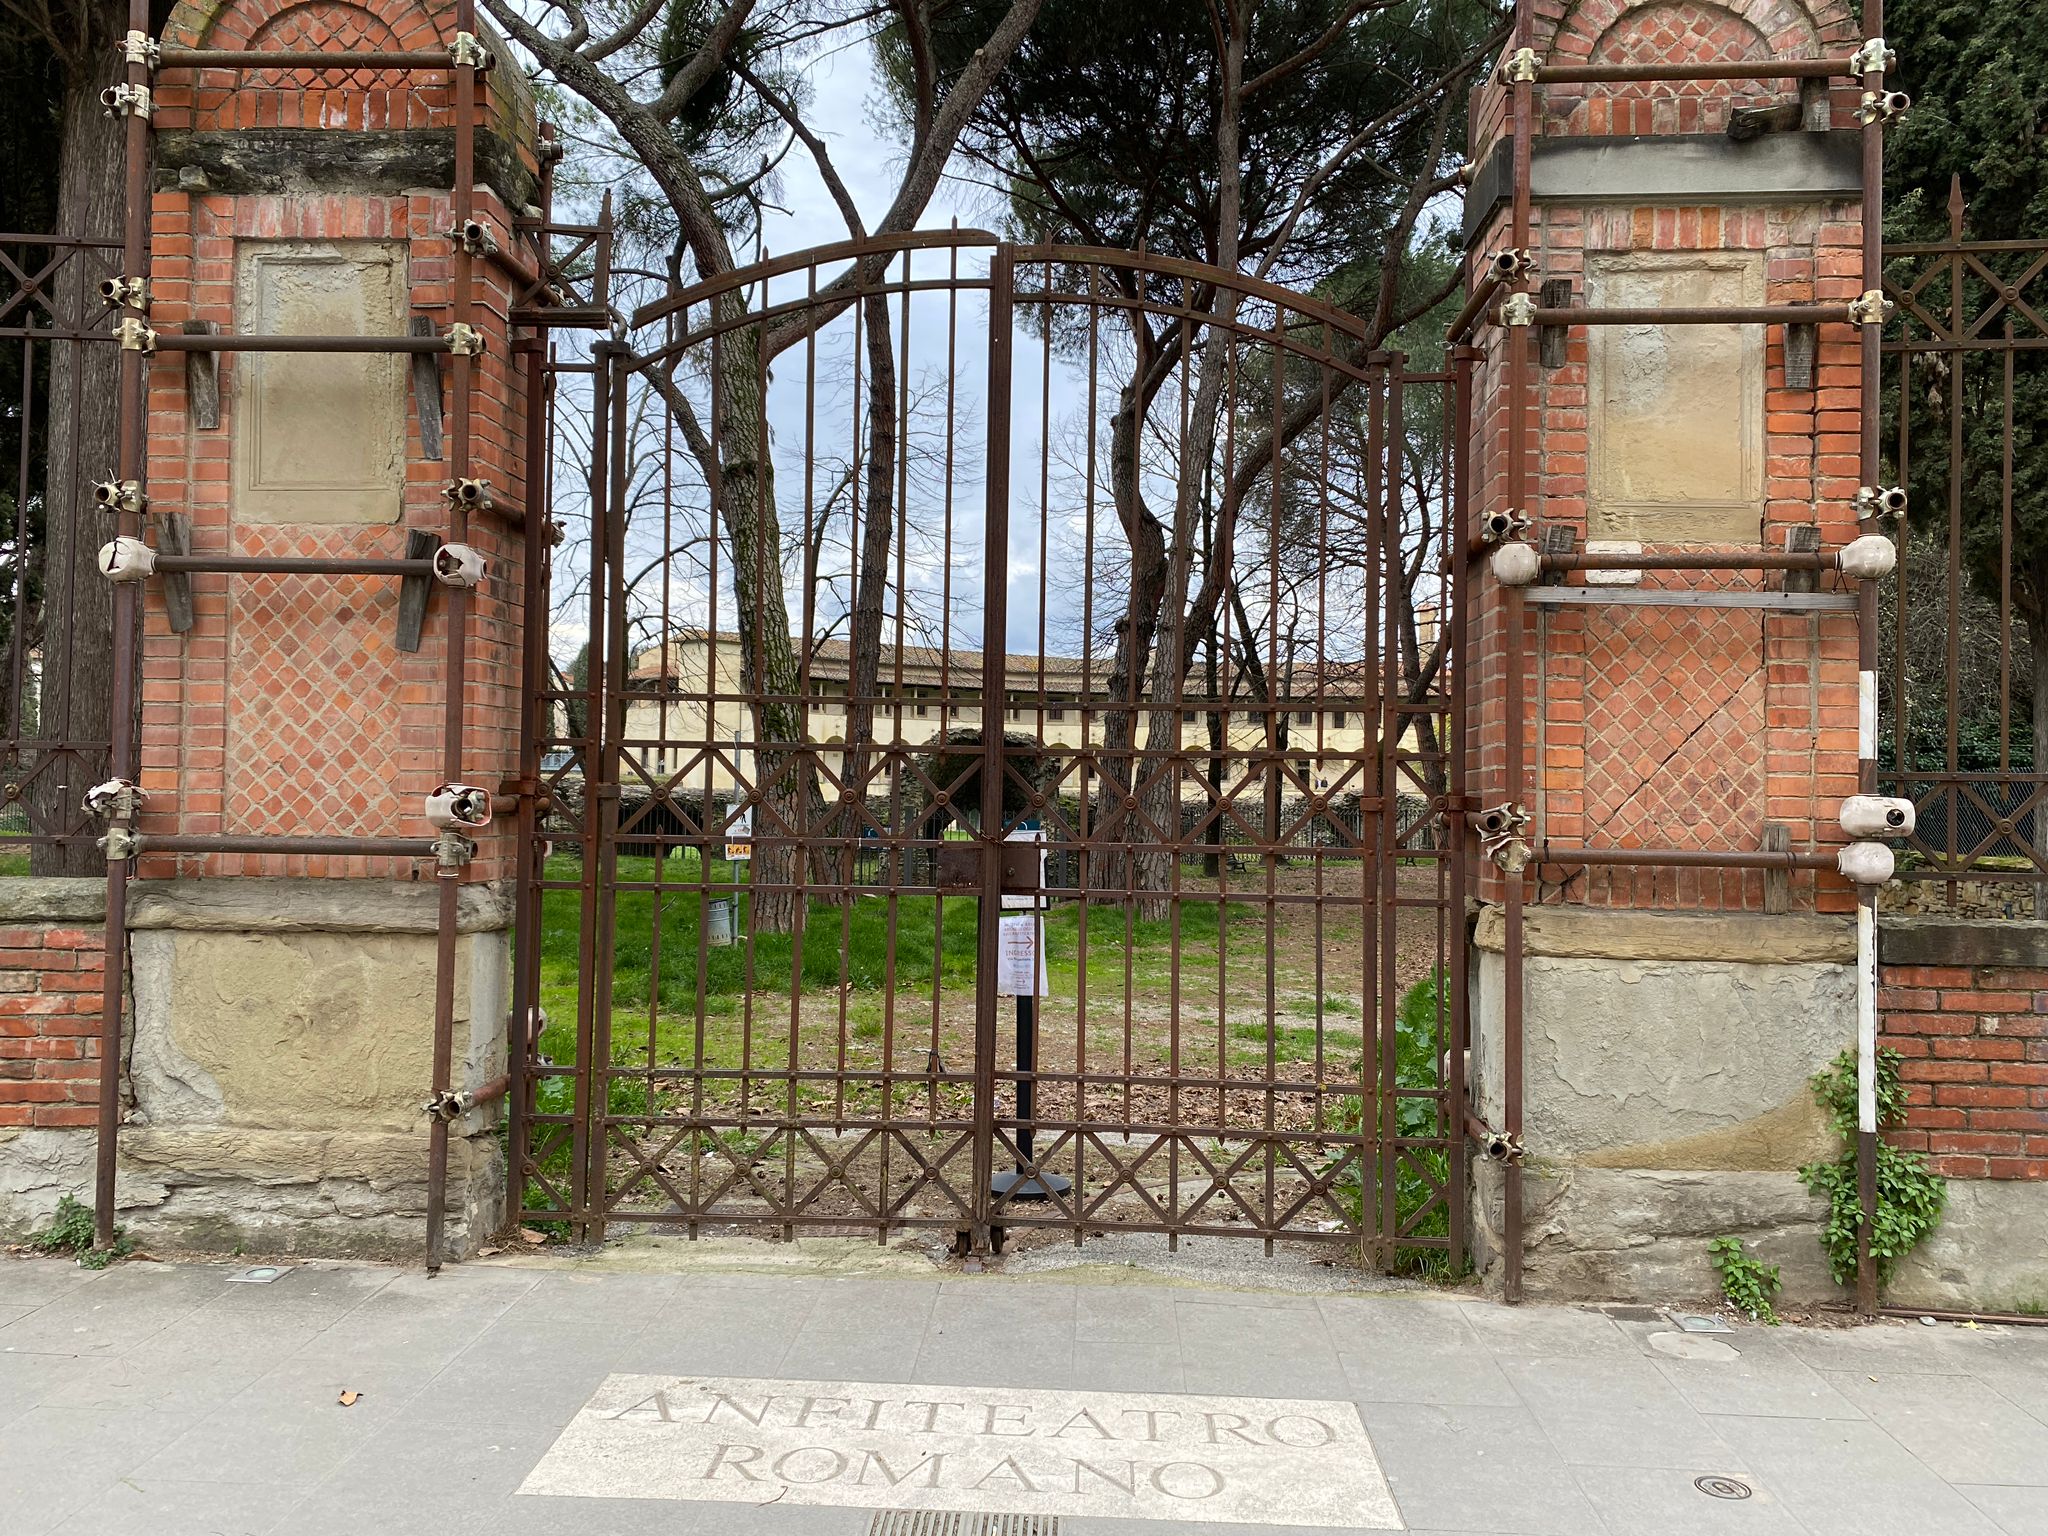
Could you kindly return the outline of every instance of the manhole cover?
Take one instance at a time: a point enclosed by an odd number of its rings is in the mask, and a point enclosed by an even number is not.
[[[1709,1475],[1695,1479],[1695,1487],[1700,1491],[1715,1498],[1727,1500],[1742,1500],[1752,1497],[1752,1489],[1743,1482],[1730,1477]]]
[[[1059,1536],[1060,1524],[1057,1516],[913,1511],[877,1511],[870,1525],[868,1536]]]

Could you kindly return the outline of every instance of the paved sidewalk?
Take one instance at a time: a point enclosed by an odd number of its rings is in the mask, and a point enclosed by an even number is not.
[[[1668,1321],[1403,1293],[1298,1294],[1112,1281],[1099,1271],[1025,1278],[905,1272],[854,1276],[467,1265],[433,1279],[398,1268],[307,1264],[270,1286],[230,1283],[231,1265],[130,1263],[95,1276],[62,1261],[0,1259],[0,1532],[191,1533],[681,1533],[858,1536],[875,1528],[879,1480],[893,1508],[930,1508],[939,1477],[906,1476],[888,1425],[978,1436],[1035,1435],[1009,1467],[978,1472],[974,1509],[1059,1513],[1059,1536],[1154,1536],[1175,1529],[1251,1535],[1328,1530],[1331,1500],[1364,1521],[1376,1488],[1392,1495],[1380,1528],[1468,1534],[2035,1536],[2048,1531],[2048,1330],[1885,1325],[1841,1330],[1742,1328],[1720,1345],[1674,1334]],[[1261,1507],[1273,1524],[1204,1524],[1198,1512],[1239,1472],[1284,1479]],[[1104,1424],[1205,1426],[1215,1452],[1158,1465]],[[1037,1504],[1018,1487],[1047,1485],[1045,1453],[1059,1447],[1093,1464]],[[1167,1522],[1112,1517],[1149,1499],[1191,1511]],[[1695,1487],[1696,1478],[1732,1479],[1749,1497],[1717,1499]],[[869,1504],[835,1505],[842,1482]],[[1221,1399],[1293,1399],[1223,1408]]]

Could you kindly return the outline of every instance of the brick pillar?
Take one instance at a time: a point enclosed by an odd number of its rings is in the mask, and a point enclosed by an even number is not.
[[[1817,1209],[1791,1170],[1830,1147],[1805,1079],[1855,1037],[1853,891],[1835,874],[1551,865],[1529,872],[1523,1001],[1528,1284],[1532,1293],[1664,1296],[1713,1292],[1705,1242],[1725,1231],[1753,1236],[1796,1294],[1831,1290],[1813,1233]],[[1476,580],[1474,791],[1484,805],[1513,800],[1528,809],[1530,840],[1566,847],[1758,850],[1780,836],[1798,852],[1839,846],[1838,804],[1857,789],[1857,627],[1852,584],[1821,574],[1832,608],[1726,606],[1744,589],[1786,587],[1777,572],[1650,572],[1577,574],[1524,590],[1524,754],[1519,779],[1507,781],[1504,597],[1491,579]],[[1861,197],[1854,82],[1816,88],[1790,80],[1535,85],[1530,252],[1539,304],[1647,308],[1849,302],[1861,293]],[[1815,527],[1826,551],[1857,537],[1859,332],[1844,324],[1789,338],[1786,325],[1577,327],[1531,339],[1525,511],[1541,537],[1622,553],[1786,547],[1792,531]],[[1531,45],[1544,63],[1637,63],[1849,56],[1860,37],[1843,0],[1536,0]],[[1474,273],[1512,244],[1513,161],[1509,91],[1497,76],[1476,95],[1467,241]],[[1508,505],[1509,404],[1503,327],[1479,328],[1469,509],[1474,518]],[[1490,906],[1478,924],[1474,1077],[1489,1124],[1503,1112],[1503,921]],[[1499,1247],[1504,1215],[1497,1169],[1481,1169],[1478,1225]],[[1768,133],[1734,143],[1728,114],[1740,107],[1782,108]],[[1678,605],[1590,600],[1658,588]]]
[[[125,1215],[168,1239],[324,1250],[417,1252],[424,1206],[435,961],[435,873],[431,859],[243,853],[143,857],[134,897],[132,1112],[122,1138]],[[389,576],[202,574],[191,577],[192,625],[175,629],[162,581],[150,583],[144,645],[143,834],[431,838],[422,802],[441,777],[443,699],[457,685],[467,702],[466,779],[493,789],[516,772],[523,504],[522,375],[509,345],[517,277],[498,259],[476,262],[473,321],[486,343],[473,392],[472,464],[501,506],[472,520],[468,541],[489,557],[489,577],[470,603],[466,675],[449,679],[446,589],[432,588],[415,648],[400,643],[400,580]],[[454,89],[445,71],[165,69],[158,74],[150,322],[161,334],[203,323],[231,333],[404,335],[415,323],[443,334],[450,324]],[[454,406],[448,356],[223,352],[216,363],[164,351],[150,366],[148,487],[152,520],[189,517],[193,552],[332,557],[405,556],[409,529],[447,532],[449,467],[435,440]],[[446,50],[454,38],[453,0],[185,0],[164,34],[168,45],[234,50]],[[503,1071],[512,832],[501,820],[465,872],[456,989],[457,1087]],[[484,76],[474,211],[507,253],[536,178],[533,105],[514,67]],[[503,1182],[492,1107],[458,1126],[449,1201],[458,1244],[495,1220]]]

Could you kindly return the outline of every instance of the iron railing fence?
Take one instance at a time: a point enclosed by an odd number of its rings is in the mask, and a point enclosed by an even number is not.
[[[0,859],[12,871],[88,875],[104,868],[94,844],[98,829],[83,809],[84,792],[109,774],[109,716],[113,666],[110,598],[92,558],[113,527],[93,488],[115,477],[116,307],[100,290],[121,268],[121,241],[46,234],[0,233],[0,564]]]
[[[1886,244],[1885,289],[1897,309],[1885,340],[1884,470],[1907,495],[1892,527],[1902,554],[1883,611],[1884,674],[1879,697],[1881,773],[1891,791],[1915,800],[1918,824],[1899,866],[1902,879],[2048,881],[2048,768],[2039,747],[2048,736],[2048,699],[2039,695],[2041,624],[2048,619],[2048,543],[2038,531],[2047,482],[2035,451],[2048,418],[2048,238],[1972,239],[1959,179],[1951,183],[1945,238]]]

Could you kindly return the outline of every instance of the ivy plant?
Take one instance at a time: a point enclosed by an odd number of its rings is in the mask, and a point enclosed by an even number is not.
[[[1780,1288],[1779,1266],[1766,1264],[1746,1253],[1739,1237],[1723,1236],[1709,1242],[1710,1259],[1720,1276],[1723,1292],[1730,1304],[1753,1320],[1774,1326],[1779,1322],[1773,1303]]]
[[[1814,1094],[1845,1150],[1836,1160],[1806,1164],[1798,1174],[1809,1190],[1828,1199],[1829,1213],[1820,1237],[1835,1281],[1845,1286],[1854,1282],[1857,1265],[1857,1240],[1861,1220],[1855,1147],[1857,1130],[1857,1062],[1854,1050],[1844,1050],[1828,1067],[1810,1079]],[[1876,1150],[1877,1202],[1870,1243],[1880,1285],[1888,1281],[1898,1261],[1938,1226],[1946,1202],[1947,1182],[1929,1168],[1923,1155],[1894,1148],[1880,1137]],[[1876,1057],[1876,1096],[1879,1130],[1903,1122],[1906,1104],[1897,1051],[1881,1047]]]
[[[31,1236],[28,1241],[29,1248],[38,1253],[52,1255],[73,1254],[81,1267],[94,1270],[102,1269],[131,1252],[134,1246],[123,1228],[116,1227],[114,1244],[108,1248],[94,1247],[95,1220],[94,1209],[67,1195],[60,1199],[50,1227]]]

